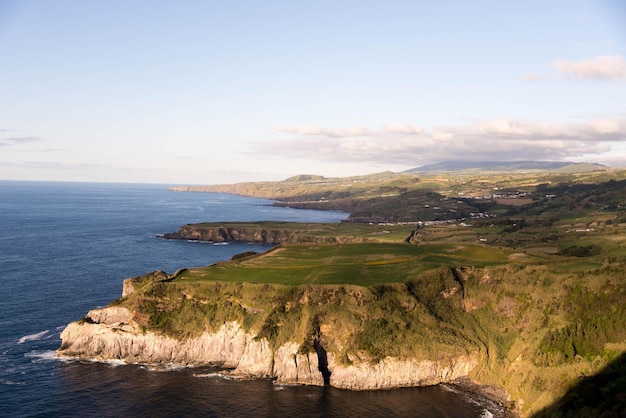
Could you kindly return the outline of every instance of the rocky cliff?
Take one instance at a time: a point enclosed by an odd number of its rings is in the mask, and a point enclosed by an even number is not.
[[[386,358],[376,363],[360,360],[347,364],[338,361],[336,353],[326,351],[318,344],[312,352],[303,353],[301,344],[288,340],[273,351],[268,340],[243,330],[237,322],[225,322],[215,333],[206,332],[195,338],[180,340],[145,330],[133,319],[134,314],[124,307],[109,307],[90,311],[83,320],[69,324],[61,335],[62,343],[58,355],[102,360],[121,359],[129,363],[164,364],[178,364],[188,366],[216,365],[229,369],[229,373],[239,376],[254,378],[274,378],[279,383],[322,385],[327,384],[335,387],[357,390],[429,385],[453,381],[458,378],[469,374],[478,363],[476,355],[443,358],[437,361],[412,359],[408,360]]]
[[[308,224],[284,222],[259,222],[255,223],[235,222],[227,223],[208,223],[188,224],[180,227],[178,231],[163,234],[163,238],[184,240],[201,241],[217,243],[236,242],[243,242],[259,244],[304,243],[349,243],[377,241],[377,234],[381,233],[379,228],[373,226],[365,232],[372,235],[371,237],[353,236],[347,227],[343,229],[341,223],[316,223]]]
[[[511,264],[483,267],[443,267],[416,274],[377,247],[376,259],[368,258],[354,268],[334,251],[329,251],[346,279],[353,273],[366,277],[370,265],[375,273],[391,272],[407,281],[365,285],[309,283],[287,284],[285,269],[260,268],[267,260],[262,257],[233,261],[196,270],[182,270],[171,275],[160,271],[124,281],[123,296],[108,307],[90,311],[82,320],[69,325],[63,333],[59,355],[103,360],[122,359],[129,363],[176,364],[190,366],[219,365],[232,375],[254,378],[270,378],[282,383],[324,385],[357,390],[426,385],[457,381],[462,375],[481,384],[501,388],[500,404],[513,401],[525,415],[545,407],[579,376],[592,374],[606,363],[599,355],[589,358],[576,353],[570,362],[566,357],[580,324],[563,325],[562,310],[567,309],[592,324],[581,337],[590,335],[604,346],[606,359],[623,349],[623,327],[595,326],[620,322],[611,318],[622,318],[626,293],[620,285],[624,270],[621,264],[582,274],[559,273],[533,264]],[[267,254],[270,263],[279,263],[302,274],[312,246],[286,245]],[[280,275],[280,283],[245,281],[249,272]],[[605,283],[597,293],[573,286],[590,282]],[[311,283],[326,269],[316,269],[306,277]],[[224,280],[221,271],[226,270],[238,280]],[[296,264],[288,249],[297,249],[300,256]],[[313,261],[325,266],[324,258],[316,257]],[[353,259],[357,247],[347,246]],[[585,306],[583,314],[577,313],[580,306]],[[563,299],[560,309],[552,308]]]
[[[291,241],[294,236],[293,232],[285,229],[270,229],[259,227],[237,227],[219,226],[209,227],[201,225],[183,225],[177,232],[164,234],[164,239],[178,239],[202,241],[218,243],[231,242],[246,242],[262,244],[277,244]]]

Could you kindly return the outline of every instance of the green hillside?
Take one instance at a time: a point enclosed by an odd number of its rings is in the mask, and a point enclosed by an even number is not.
[[[601,382],[609,401],[588,404],[585,416],[595,416],[619,404],[626,391],[608,370],[615,370],[626,347],[626,183],[617,171],[613,179],[604,174],[544,174],[427,179],[386,174],[369,178],[376,192],[361,183],[359,192],[342,198],[368,215],[337,224],[231,223],[229,227],[255,229],[286,228],[292,238],[262,254],[247,253],[207,267],[182,270],[173,276],[154,274],[133,280],[135,293],[114,302],[132,309],[143,328],[183,339],[216,329],[226,321],[236,321],[277,347],[288,341],[296,341],[306,353],[315,339],[349,365],[356,358],[376,362],[385,357],[435,359],[453,355],[478,354],[479,364],[470,377],[477,382],[504,387],[523,416],[542,410],[545,416],[559,416],[559,411],[571,410],[572,402],[584,402],[580,382]],[[326,196],[340,196],[342,187],[321,186],[317,177],[300,177],[290,180],[312,195],[327,187]],[[390,188],[385,198],[380,195],[382,185],[374,179],[399,187],[395,196]],[[215,228],[226,224],[196,224],[189,228]],[[386,221],[379,223],[355,222],[380,216]],[[433,189],[408,186],[411,182],[438,186]],[[257,184],[257,191],[270,186]]]

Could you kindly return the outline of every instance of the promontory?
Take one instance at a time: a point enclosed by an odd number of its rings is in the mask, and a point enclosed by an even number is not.
[[[626,342],[626,217],[624,211],[626,184],[619,173],[600,173],[568,176],[570,183],[545,181],[556,174],[539,173],[466,175],[462,186],[441,177],[421,178],[386,174],[373,188],[387,191],[387,197],[352,196],[362,216],[337,224],[244,223],[223,222],[186,225],[166,238],[274,243],[274,248],[262,253],[245,253],[207,267],[180,270],[171,275],[160,271],[124,281],[122,296],[105,308],[92,310],[64,330],[59,355],[95,359],[120,359],[133,363],[222,366],[224,373],[251,378],[270,378],[283,383],[322,385],[358,390],[453,383],[465,378],[483,386],[508,414],[559,416],[575,409],[618,417],[626,408],[624,381]],[[447,186],[424,192],[428,188],[439,182]],[[317,205],[331,205],[321,197],[316,195]],[[385,213],[386,198],[395,210]],[[493,193],[476,192],[477,185]],[[446,216],[435,216],[445,208]],[[323,183],[319,177],[309,181]]]

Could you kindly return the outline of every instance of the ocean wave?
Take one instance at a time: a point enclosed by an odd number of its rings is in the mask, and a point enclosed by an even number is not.
[[[440,384],[439,386],[443,389],[450,392],[455,393],[459,393],[461,392],[452,387],[445,384]]]
[[[59,360],[64,362],[93,363],[97,363],[107,365],[113,368],[125,365],[129,364],[124,360],[118,359],[105,360],[101,359],[95,359],[75,357],[71,356],[57,355],[55,351],[51,351],[53,354],[53,360]]]
[[[57,356],[55,350],[32,350],[32,351],[25,353],[23,357],[32,358],[36,361],[55,361],[64,360],[64,358]]]
[[[208,373],[195,373],[192,375],[193,377],[204,378],[217,378],[227,380],[242,380],[242,377],[226,374],[222,372],[210,372]]]
[[[38,333],[23,336],[18,340],[18,344],[22,344],[28,341],[34,341],[42,339],[43,337],[47,335],[49,331],[45,330]]]
[[[0,379],[0,384],[5,385],[24,385],[27,383],[25,382],[17,382],[5,379]]]
[[[179,371],[187,369],[186,368],[186,367],[181,365],[175,364],[142,364],[140,367],[143,369],[150,371],[163,372]]]
[[[494,416],[491,412],[486,409],[484,409],[481,414],[480,417],[481,418],[493,418]]]
[[[109,360],[92,360],[92,362],[102,363],[114,368],[116,367],[123,366],[128,364],[125,360],[117,359],[113,359]]]

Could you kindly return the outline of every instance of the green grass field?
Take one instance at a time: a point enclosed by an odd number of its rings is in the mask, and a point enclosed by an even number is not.
[[[427,271],[444,266],[456,266],[471,265],[480,267],[500,264],[508,262],[509,251],[484,246],[443,244],[439,245],[415,246],[404,244],[368,243],[364,244],[330,245],[293,245],[285,244],[266,253],[238,261],[225,262],[202,268],[189,270],[176,279],[182,281],[209,281],[268,283],[291,285],[316,284],[347,284],[365,286],[388,283],[402,283]]]

